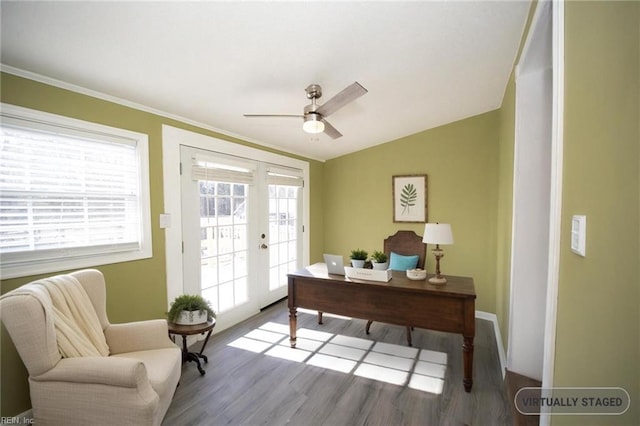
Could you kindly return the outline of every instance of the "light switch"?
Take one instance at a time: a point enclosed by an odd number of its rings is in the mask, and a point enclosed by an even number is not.
[[[160,228],[164,229],[166,228],[170,228],[171,226],[171,218],[170,214],[160,214]]]
[[[582,215],[575,215],[572,217],[571,234],[571,250],[575,253],[581,256],[586,257],[586,216]]]

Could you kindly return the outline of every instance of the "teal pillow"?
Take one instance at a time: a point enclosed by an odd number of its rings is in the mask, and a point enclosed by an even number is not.
[[[391,252],[390,259],[390,264],[389,269],[399,271],[404,271],[416,268],[419,260],[419,255],[412,255],[406,256]]]

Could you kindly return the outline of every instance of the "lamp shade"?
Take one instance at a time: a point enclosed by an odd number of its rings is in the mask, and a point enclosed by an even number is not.
[[[315,134],[323,132],[325,127],[318,114],[312,112],[305,115],[305,120],[303,124],[303,130],[308,133]]]
[[[426,223],[425,228],[423,242],[429,244],[453,244],[454,242],[451,225],[450,224],[432,223]]]

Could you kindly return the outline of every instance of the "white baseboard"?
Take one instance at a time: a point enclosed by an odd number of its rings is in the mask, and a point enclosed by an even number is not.
[[[495,314],[481,311],[476,311],[475,316],[476,318],[485,320],[489,321],[493,323],[494,331],[499,358],[502,372],[503,380],[506,373],[506,354],[504,348],[500,330],[497,317]]]

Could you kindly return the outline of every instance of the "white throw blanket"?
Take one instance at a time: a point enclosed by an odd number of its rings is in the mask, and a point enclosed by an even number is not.
[[[69,275],[60,275],[37,281],[30,286],[23,287],[6,294],[4,297],[11,297],[11,295],[27,295],[37,298],[44,307],[51,304],[52,310],[45,309],[46,321],[49,325],[53,319],[58,347],[60,354],[64,357],[109,356],[109,349],[100,322],[87,293],[77,279]],[[54,314],[51,319],[51,310]]]

